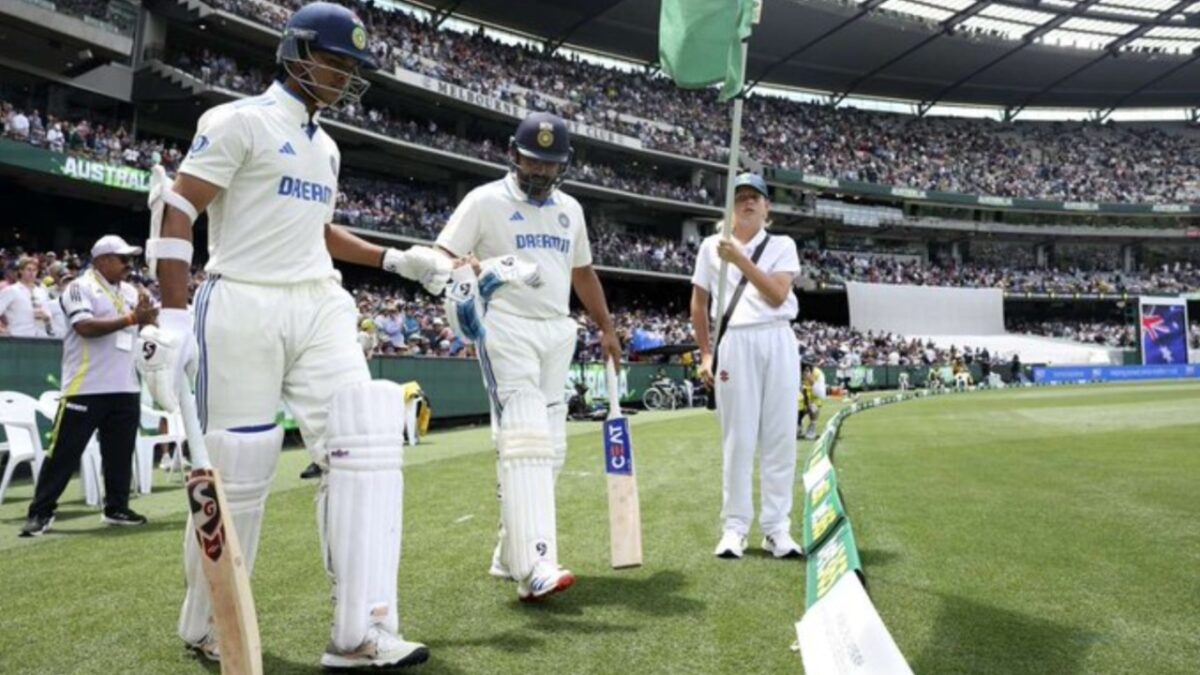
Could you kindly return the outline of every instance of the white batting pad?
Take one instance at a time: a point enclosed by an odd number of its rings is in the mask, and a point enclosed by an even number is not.
[[[351,650],[362,644],[370,627],[375,623],[394,633],[399,631],[397,604],[397,581],[402,537],[404,393],[400,385],[382,380],[353,384],[336,392],[331,401],[326,445],[329,470],[324,477],[317,504],[318,522],[325,555],[326,569],[333,584],[334,614],[332,641],[338,649]]]
[[[526,578],[532,571],[535,563],[542,559],[557,566],[555,501],[554,496],[553,454],[546,432],[529,430],[502,430],[498,436],[502,519],[507,537],[505,552],[510,573],[516,579]]]
[[[221,475],[227,501],[226,508],[232,519],[245,560],[247,571],[252,573],[267,497],[281,449],[284,433],[282,428],[273,425],[268,429],[247,432],[215,431],[204,434],[211,464]],[[210,597],[201,562],[199,546],[190,517],[185,531],[184,556],[187,592],[180,615],[178,630],[180,637],[191,644],[199,643],[212,629]]]

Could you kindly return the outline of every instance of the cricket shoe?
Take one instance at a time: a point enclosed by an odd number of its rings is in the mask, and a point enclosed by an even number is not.
[[[715,556],[726,559],[741,559],[747,546],[747,540],[746,536],[735,531],[730,530],[725,531],[714,552]]]
[[[211,632],[196,643],[187,643],[187,648],[196,655],[212,662],[220,662],[220,656],[217,638],[215,632]]]
[[[101,520],[108,525],[113,526],[137,526],[147,524],[147,519],[143,516],[127,508],[122,509],[105,509]]]
[[[802,548],[792,537],[788,532],[785,531],[765,536],[762,542],[762,548],[778,559],[803,557],[804,553]]]
[[[45,516],[33,515],[28,517],[19,534],[20,537],[33,537],[40,536],[49,530],[55,519],[54,515]]]
[[[341,669],[406,667],[418,665],[428,660],[430,652],[424,644],[404,640],[401,636],[396,635],[377,625],[373,625],[368,631],[366,638],[357,648],[347,651],[338,650],[331,641],[321,659],[321,665],[327,668]]]
[[[576,578],[569,570],[563,569],[543,561],[535,564],[534,569],[526,579],[518,583],[518,598],[523,602],[537,602],[551,595],[565,590],[574,584]]]

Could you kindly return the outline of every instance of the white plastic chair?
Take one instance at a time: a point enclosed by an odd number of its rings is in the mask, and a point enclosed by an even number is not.
[[[0,395],[0,424],[3,428],[8,441],[3,448],[9,455],[3,477],[0,481],[0,503],[1,503],[17,464],[31,461],[35,488],[38,475],[45,457],[41,442],[37,425],[37,402],[32,397],[18,392],[2,391]]]
[[[152,487],[154,447],[159,444],[171,444],[172,460],[170,471],[178,469],[182,477],[182,444],[186,440],[182,418],[179,413],[168,413],[143,405],[141,411],[144,418],[153,418],[156,430],[160,421],[165,419],[167,428],[165,433],[138,436],[134,460],[134,476],[137,482],[138,491],[143,494],[150,494]]]
[[[104,492],[102,462],[97,434],[93,433],[81,457],[79,470],[83,495],[87,505],[99,508],[103,503]],[[38,412],[53,424],[57,416],[62,393],[58,390],[47,390],[40,395],[37,404]]]

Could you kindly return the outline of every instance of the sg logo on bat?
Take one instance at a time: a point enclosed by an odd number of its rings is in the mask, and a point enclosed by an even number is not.
[[[633,460],[629,443],[630,433],[627,418],[618,418],[605,421],[605,432],[604,436],[605,448],[606,474],[633,475]]]

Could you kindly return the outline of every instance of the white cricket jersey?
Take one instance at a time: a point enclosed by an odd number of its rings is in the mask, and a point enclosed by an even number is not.
[[[47,323],[35,319],[35,307],[49,312],[49,296],[43,287],[35,284],[31,289],[18,281],[0,290],[0,315],[5,319],[10,337],[35,337],[46,338],[51,336]]]
[[[792,320],[798,314],[798,301],[790,288],[785,302],[778,307],[772,307],[752,283],[747,282],[744,292],[729,322],[729,327],[746,326],[778,320]],[[782,235],[770,235],[764,228],[743,246],[747,257],[751,257],[765,236],[771,238],[756,265],[769,275],[777,273],[790,273],[793,277],[801,271],[795,241],[790,237]],[[712,300],[710,304],[710,319],[716,322],[716,303],[718,292],[719,269],[721,261],[717,253],[717,245],[721,237],[717,234],[708,237],[702,242],[698,252],[692,283],[709,292]],[[743,275],[733,264],[727,267],[726,304],[730,300]]]
[[[86,394],[135,393],[140,391],[134,357],[137,347],[137,326],[127,327],[100,337],[84,338],[73,327],[80,322],[93,319],[110,319],[130,313],[137,304],[138,294],[133,286],[122,281],[117,288],[106,282],[95,269],[91,269],[69,284],[60,300],[70,327],[64,339],[62,370],[62,395],[69,396]]]
[[[334,268],[325,243],[324,226],[332,221],[336,200],[340,155],[335,143],[307,112],[304,104],[276,81],[263,95],[213,107],[200,118],[190,151],[178,170],[223,188],[208,207],[209,261],[205,270],[239,281],[268,284],[289,284],[330,277]]]
[[[472,253],[481,260],[512,254],[523,260],[537,264],[543,285],[536,289],[511,284],[501,287],[490,300],[488,308],[530,318],[554,318],[568,316],[572,269],[591,265],[592,258],[583,209],[575,199],[557,189],[541,206],[525,197],[511,173],[504,178],[481,186],[471,191],[458,206],[437,239],[437,245],[460,257]]]

